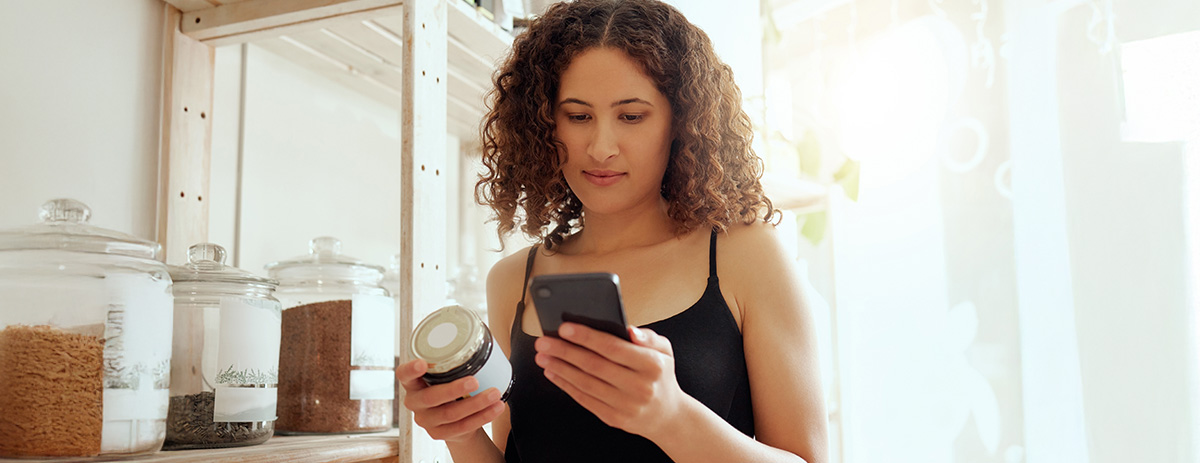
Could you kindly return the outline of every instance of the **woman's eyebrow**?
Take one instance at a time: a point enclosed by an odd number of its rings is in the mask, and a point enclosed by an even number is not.
[[[638,103],[644,104],[653,107],[654,105],[648,101],[638,98],[627,98],[612,104],[611,107],[615,107],[627,104]]]
[[[653,107],[654,105],[648,101],[640,98],[629,98],[618,101],[612,104],[611,107],[615,107],[627,104],[638,103],[644,104]],[[566,98],[559,102],[559,105],[570,103],[582,105],[590,108],[594,105],[576,98]]]
[[[570,103],[586,106],[590,108],[592,105],[582,100],[575,98],[566,98],[560,101],[559,105]]]

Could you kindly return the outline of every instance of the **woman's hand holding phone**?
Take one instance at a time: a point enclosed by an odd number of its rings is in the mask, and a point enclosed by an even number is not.
[[[485,424],[492,421],[503,412],[505,405],[500,399],[501,393],[493,387],[470,398],[461,399],[479,387],[478,382],[474,377],[466,377],[448,383],[431,386],[427,385],[422,378],[428,367],[423,360],[415,360],[404,364],[397,368],[397,378],[405,391],[404,406],[414,413],[414,421],[435,439],[454,442],[468,439]]]
[[[558,334],[562,339],[544,336],[535,341],[536,363],[544,369],[547,378],[608,425],[655,440],[655,434],[669,429],[691,398],[680,389],[675,374],[673,353],[669,340],[648,329],[627,326],[631,342],[580,324],[567,322],[559,327]]]

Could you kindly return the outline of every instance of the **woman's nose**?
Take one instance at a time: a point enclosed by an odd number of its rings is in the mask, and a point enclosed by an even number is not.
[[[600,122],[595,125],[595,129],[592,134],[592,139],[588,146],[588,155],[597,161],[604,161],[618,154],[618,142],[616,134],[611,124]]]

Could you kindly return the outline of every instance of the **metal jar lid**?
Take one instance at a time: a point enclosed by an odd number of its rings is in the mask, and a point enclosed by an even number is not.
[[[457,367],[468,361],[483,344],[485,339],[485,325],[473,312],[457,305],[450,305],[437,310],[429,315],[418,324],[414,331],[411,341],[410,349],[415,358],[419,358],[427,362],[429,373],[444,373]]]

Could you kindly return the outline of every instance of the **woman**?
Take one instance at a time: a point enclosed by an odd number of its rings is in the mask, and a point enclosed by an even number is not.
[[[420,379],[427,366],[419,360],[401,366],[397,372],[407,392],[405,404],[431,436],[445,441],[457,462],[585,462],[589,461],[770,462],[826,462],[826,419],[812,324],[796,275],[770,222],[777,215],[760,186],[761,162],[749,148],[752,132],[729,68],[718,60],[706,35],[673,8],[655,0],[582,0],[554,5],[514,41],[512,53],[500,69],[483,132],[486,173],[480,181],[476,195],[496,212],[502,237],[517,227],[541,243],[496,263],[487,280],[489,323],[496,341],[513,364],[515,379],[507,405],[494,388],[464,400],[455,400],[478,387],[474,377],[428,388]],[[578,324],[563,324],[559,339],[541,337],[540,324],[525,291],[531,275],[609,271],[619,276],[633,344]],[[491,441],[481,427],[493,423]]]

